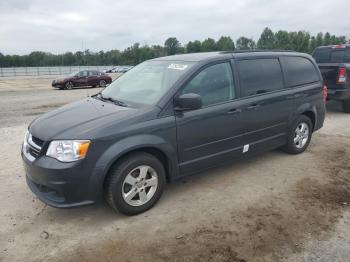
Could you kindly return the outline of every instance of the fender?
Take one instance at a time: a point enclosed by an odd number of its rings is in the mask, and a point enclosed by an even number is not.
[[[127,137],[119,141],[112,145],[101,155],[97,161],[94,169],[91,175],[89,184],[90,192],[94,192],[98,195],[103,193],[103,184],[106,176],[109,170],[113,164],[121,157],[129,152],[144,148],[153,148],[158,150],[162,152],[166,157],[168,161],[168,170],[170,179],[175,176],[175,178],[179,174],[177,154],[177,149],[172,145],[168,143],[161,137],[153,135],[147,134],[139,134],[131,137]],[[101,190],[96,190],[96,186],[98,183],[98,188]],[[100,191],[102,192],[95,192]]]
[[[295,112],[291,113],[288,120],[288,126],[289,126],[295,121],[297,117],[308,111],[314,112],[313,113],[315,117],[315,125],[316,127],[317,119],[317,110],[315,106],[310,103],[305,103],[301,105],[300,105]]]

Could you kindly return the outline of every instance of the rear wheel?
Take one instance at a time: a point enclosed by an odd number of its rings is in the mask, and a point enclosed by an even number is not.
[[[151,208],[159,199],[163,191],[165,183],[165,171],[161,162],[152,155],[140,152],[129,155],[123,159],[112,168],[106,181],[105,194],[106,200],[111,207],[116,210],[127,215],[133,215],[141,213]]]
[[[304,152],[308,146],[310,142],[312,135],[313,126],[311,121],[310,118],[304,115],[302,115],[298,117],[298,118],[291,126],[288,132],[287,137],[287,143],[284,149],[287,153],[294,154],[298,154]]]
[[[350,99],[346,100],[343,100],[342,104],[343,102],[343,111],[347,113],[350,113]]]
[[[105,80],[100,80],[99,83],[99,87],[106,87],[106,83],[107,84]]]
[[[73,84],[71,81],[67,81],[69,82],[66,82],[65,87],[65,89],[70,90],[72,89],[74,85]]]

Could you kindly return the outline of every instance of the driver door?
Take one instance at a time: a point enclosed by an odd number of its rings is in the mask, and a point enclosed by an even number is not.
[[[83,86],[87,85],[88,77],[88,71],[83,71],[79,72],[78,76],[75,80],[75,85],[78,86]]]
[[[179,165],[181,174],[185,174],[194,172],[202,168],[206,168],[212,166],[221,161],[231,159],[235,154],[240,154],[238,136],[241,131],[240,126],[238,122],[240,111],[235,105],[236,91],[230,62],[226,61],[208,66],[197,73],[184,87],[180,94],[191,93],[195,93],[200,95],[203,103],[202,108],[196,110],[181,112],[176,112],[177,137]]]

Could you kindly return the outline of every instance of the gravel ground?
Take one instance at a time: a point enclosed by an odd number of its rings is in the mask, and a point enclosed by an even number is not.
[[[282,261],[349,261],[350,255],[350,115],[341,112],[338,103],[329,103],[325,127],[315,134],[309,148],[303,155],[291,156],[278,150],[201,173],[168,185],[161,200],[154,208],[138,216],[128,217],[112,211],[105,203],[76,209],[61,210],[52,208],[38,201],[26,186],[20,155],[20,147],[27,125],[37,116],[69,102],[97,93],[100,89],[54,90],[50,88],[51,79],[16,78],[12,79],[0,79],[0,177],[0,261]]]

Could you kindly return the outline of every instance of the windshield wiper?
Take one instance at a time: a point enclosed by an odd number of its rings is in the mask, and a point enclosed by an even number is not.
[[[105,101],[109,101],[119,106],[128,107],[128,106],[129,105],[124,102],[113,98],[108,96],[104,96],[102,93],[98,93],[97,95],[101,100]]]

